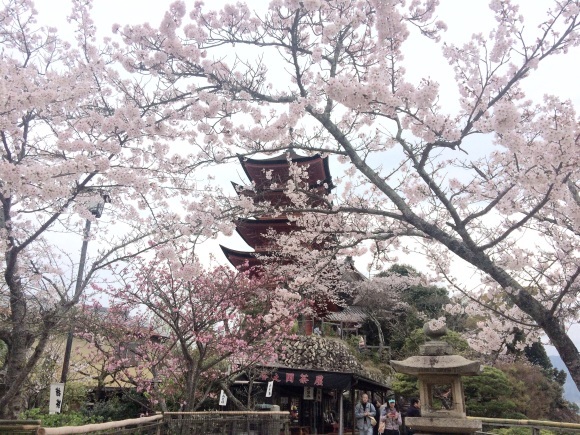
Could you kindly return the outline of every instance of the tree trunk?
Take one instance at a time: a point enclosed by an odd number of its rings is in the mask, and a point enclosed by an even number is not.
[[[497,265],[483,252],[470,250],[465,244],[454,241],[454,243],[444,243],[450,250],[468,262],[486,273],[506,290],[507,297],[532,319],[546,334],[564,362],[576,386],[580,388],[580,354],[576,346],[566,332],[563,322],[537,300],[524,288],[505,270]]]
[[[19,414],[23,411],[24,398],[22,396],[22,385],[27,377],[26,368],[28,346],[26,346],[26,337],[27,333],[24,329],[11,334],[11,341],[5,365],[6,369],[5,384],[0,394],[0,418],[13,420],[19,418]]]
[[[6,262],[5,279],[10,291],[10,330],[7,334],[9,340],[7,344],[8,348],[5,364],[5,385],[0,397],[0,417],[4,419],[17,419],[22,410],[23,404],[22,391],[21,387],[28,375],[27,369],[27,355],[30,345],[30,335],[26,323],[27,304],[21,281],[16,272],[16,259],[14,253],[6,253]]]
[[[5,254],[6,262],[6,268],[4,274],[5,280],[10,292],[10,320],[9,329],[2,331],[2,337],[8,348],[4,365],[5,373],[5,384],[0,390],[0,419],[18,419],[19,415],[24,409],[23,385],[44,351],[51,329],[54,325],[55,319],[48,313],[40,319],[36,319],[39,326],[40,332],[36,335],[32,333],[29,326],[32,321],[29,317],[27,300],[17,268],[17,256],[12,249],[8,249]],[[36,340],[36,345],[32,354],[29,353]]]
[[[18,419],[21,412],[24,411],[24,404],[25,398],[22,393],[22,387],[25,382],[42,355],[47,344],[52,324],[46,317],[41,324],[41,333],[36,337],[27,329],[23,327],[14,331],[10,335],[10,342],[9,351],[5,361],[6,377],[4,388],[0,389],[0,419]],[[29,353],[33,346],[34,338],[38,339],[31,356]]]
[[[250,409],[249,406],[245,406],[242,402],[235,397],[225,382],[220,383],[221,390],[222,388],[224,392],[228,398],[228,400],[232,402],[236,409],[242,411],[246,411]]]
[[[566,332],[563,322],[537,300],[524,288],[505,270],[496,264],[484,252],[470,249],[467,245],[448,236],[444,237],[438,234],[440,242],[444,244],[453,252],[461,258],[486,273],[505,289],[508,298],[532,319],[546,334],[564,362],[576,386],[580,388],[580,354],[576,346]],[[436,233],[444,233],[438,229]]]
[[[392,201],[401,214],[398,218],[440,243],[459,257],[487,274],[505,289],[510,289],[508,296],[522,311],[529,315],[546,334],[560,355],[577,387],[580,388],[580,353],[566,332],[564,326],[554,314],[544,307],[505,270],[498,266],[471,237],[464,222],[454,228],[459,238],[454,237],[437,225],[426,220],[416,214],[402,197],[374,170],[361,158],[338,126],[334,124],[328,114],[317,113],[312,107],[307,106],[306,110],[332,135],[343,148],[350,159],[352,164]],[[414,167],[432,190],[436,189],[436,185],[417,160]],[[437,194],[443,197],[443,192]]]
[[[385,342],[383,332],[379,321],[374,315],[370,315],[369,317],[373,323],[374,323],[377,328],[379,340],[379,345],[378,354],[381,358],[382,357],[384,348],[385,346]]]
[[[248,375],[249,380],[248,385],[248,392],[247,396],[246,405],[247,409],[250,409],[251,407],[251,400],[253,388],[254,378],[252,374],[251,373],[249,377]]]
[[[562,322],[557,318],[531,295],[526,290],[520,290],[517,294],[512,297],[520,309],[533,318],[546,334],[550,340],[551,344],[555,347],[568,370],[572,379],[578,388],[580,388],[580,354],[577,347],[567,333]]]

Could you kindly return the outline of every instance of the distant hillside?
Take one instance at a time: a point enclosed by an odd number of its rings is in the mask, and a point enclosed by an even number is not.
[[[569,373],[562,360],[559,356],[555,355],[549,355],[550,361],[554,367],[560,370],[564,370],[567,374],[566,381],[564,385],[564,397],[567,401],[576,403],[580,407],[580,392],[571,378]]]

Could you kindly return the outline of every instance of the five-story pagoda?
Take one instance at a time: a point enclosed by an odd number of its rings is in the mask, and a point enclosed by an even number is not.
[[[250,198],[256,206],[270,205],[274,208],[292,207],[293,202],[286,192],[289,181],[302,191],[307,193],[307,207],[325,207],[324,196],[331,192],[333,186],[329,169],[328,158],[318,154],[311,156],[299,156],[291,146],[286,152],[274,157],[261,159],[239,157],[241,165],[253,187],[249,188],[233,183],[235,189],[238,194]],[[259,273],[267,258],[283,263],[293,261],[287,257],[280,258],[276,240],[278,235],[286,235],[299,230],[295,219],[290,219],[288,215],[282,211],[274,215],[265,213],[252,218],[237,218],[236,223],[236,231],[247,244],[252,247],[254,251],[240,251],[221,246],[222,251],[233,266],[242,271],[249,270],[251,274]],[[312,333],[312,320],[304,324],[306,334]],[[337,311],[338,307],[332,304],[325,304],[324,310]],[[313,243],[309,243],[303,250],[320,249]]]

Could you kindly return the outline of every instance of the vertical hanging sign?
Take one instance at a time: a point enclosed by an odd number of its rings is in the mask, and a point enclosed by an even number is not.
[[[304,392],[303,399],[306,400],[314,400],[314,387],[305,386],[304,388]]]
[[[316,391],[316,401],[318,402],[322,402],[322,390],[321,388],[317,388]]]
[[[266,396],[267,398],[272,397],[273,387],[273,381],[269,381],[267,385]]]
[[[49,412],[51,414],[60,413],[62,405],[64,390],[64,383],[52,383],[50,387]]]
[[[220,391],[219,406],[226,406],[227,402],[227,396],[223,390]]]

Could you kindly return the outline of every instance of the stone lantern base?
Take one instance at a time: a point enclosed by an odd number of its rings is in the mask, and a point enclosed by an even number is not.
[[[450,433],[457,434],[471,434],[482,430],[482,420],[468,420],[464,418],[444,417],[407,417],[405,420],[405,425],[412,428],[413,432],[416,434],[428,434],[432,435],[437,434],[446,434]]]

